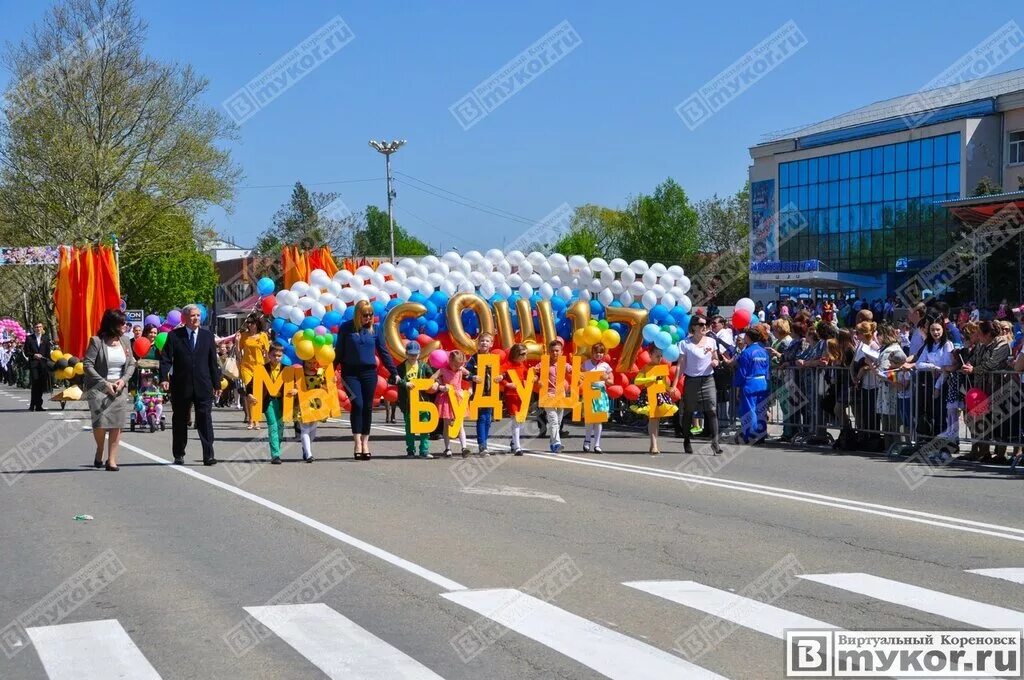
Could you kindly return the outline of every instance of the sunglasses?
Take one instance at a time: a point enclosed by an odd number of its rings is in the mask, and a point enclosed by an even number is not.
[[[701,327],[706,327],[707,325],[707,323],[703,322],[699,322],[694,326]]]

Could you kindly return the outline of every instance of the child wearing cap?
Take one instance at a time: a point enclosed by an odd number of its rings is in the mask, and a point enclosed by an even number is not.
[[[412,341],[405,346],[406,359],[399,367],[396,376],[398,396],[398,405],[403,415],[407,456],[412,457],[416,455],[416,445],[418,439],[419,447],[419,456],[425,458],[434,458],[429,451],[429,433],[415,434],[411,432],[412,415],[410,411],[410,402],[409,391],[413,386],[412,380],[423,378],[430,378],[433,373],[427,364],[419,362],[421,348],[418,342]],[[422,411],[419,415],[419,422],[429,421],[429,415]],[[426,398],[425,394],[420,398]]]

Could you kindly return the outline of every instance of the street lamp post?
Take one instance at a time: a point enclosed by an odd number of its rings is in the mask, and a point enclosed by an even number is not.
[[[370,140],[369,145],[381,154],[385,155],[386,163],[388,213],[390,232],[390,237],[391,261],[395,263],[395,246],[394,231],[393,208],[393,200],[395,196],[391,171],[390,156],[406,143],[406,140],[395,140],[388,142],[382,139],[381,141]]]

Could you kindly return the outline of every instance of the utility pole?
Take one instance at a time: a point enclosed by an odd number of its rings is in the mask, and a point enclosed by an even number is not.
[[[390,156],[405,144],[407,140],[395,140],[388,142],[382,139],[381,141],[370,140],[369,145],[381,154],[385,155],[386,161],[387,193],[387,200],[390,234],[390,256],[392,264],[396,261],[395,252],[394,226],[393,211],[393,200],[396,195],[393,186],[393,181],[391,169]]]

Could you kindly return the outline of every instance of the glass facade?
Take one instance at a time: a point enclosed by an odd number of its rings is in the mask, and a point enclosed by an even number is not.
[[[960,197],[961,134],[956,133],[779,164],[779,193],[780,219],[783,224],[806,223],[806,227],[780,239],[779,259],[783,261],[818,259],[835,271],[854,271],[895,272],[897,260],[930,260],[947,250],[956,228],[939,202]]]

